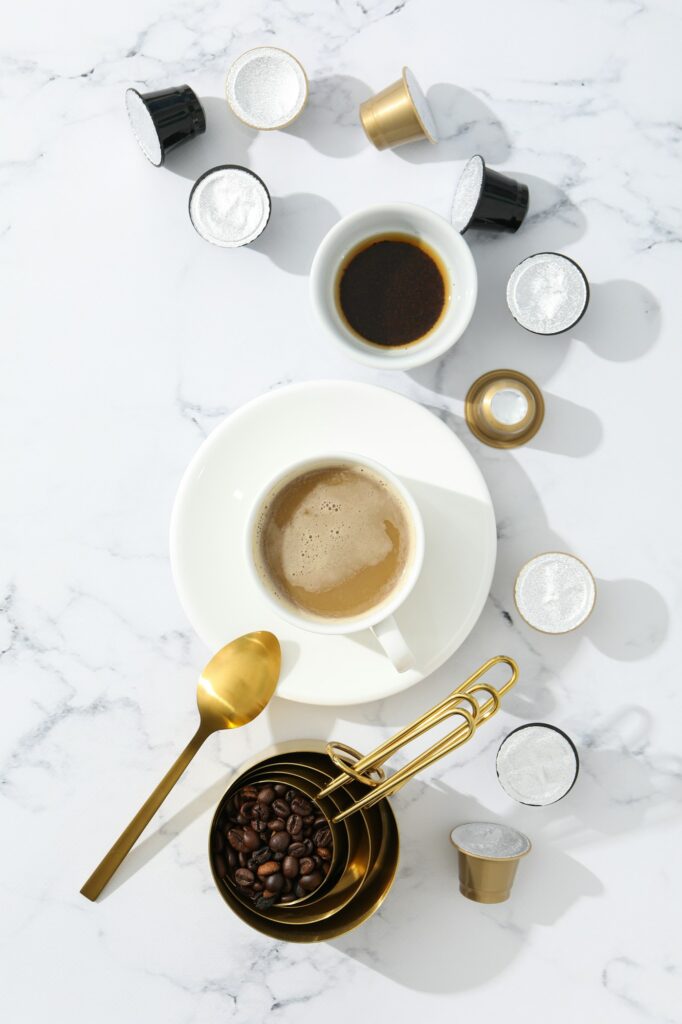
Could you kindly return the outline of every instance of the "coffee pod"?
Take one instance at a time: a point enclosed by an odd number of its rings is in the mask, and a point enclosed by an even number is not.
[[[161,166],[170,151],[206,131],[205,115],[200,102],[193,90],[187,85],[142,94],[133,88],[126,89],[125,102],[132,131],[143,153],[154,166]]]
[[[477,379],[470,387],[465,400],[465,418],[471,432],[482,442],[495,448],[513,448],[527,443],[538,431],[544,419],[544,401],[540,389],[530,378],[515,370],[501,369],[488,372]]]
[[[238,165],[222,165],[206,171],[195,183],[191,191],[189,201],[189,213],[192,224],[201,237],[216,245],[229,248],[239,247],[253,242],[264,230],[270,217],[271,205],[269,192],[261,178],[252,171]]]
[[[529,191],[527,185],[487,167],[482,156],[474,155],[466,164],[457,184],[452,206],[451,221],[456,230],[462,233],[472,228],[513,233],[520,227],[527,213],[529,201]]]
[[[524,565],[519,572],[515,581],[514,598],[517,610],[527,624],[540,632],[551,634],[565,634],[577,628],[591,615],[596,599],[596,583],[593,575],[585,563],[575,556],[564,552],[547,552],[536,556]]]
[[[308,93],[308,81],[304,68],[296,58],[287,51],[276,47],[265,46],[252,49],[239,56],[229,69],[226,80],[226,96],[228,104],[236,117],[249,127],[259,130],[272,130],[286,127],[298,117],[306,104]]]
[[[584,272],[576,262],[561,253],[545,252],[530,256],[517,265],[510,277],[507,286],[507,303],[511,313],[519,324],[530,332],[546,335],[559,334],[575,326],[584,314],[589,302],[589,286]]]
[[[530,723],[519,727],[508,734],[498,749],[496,764],[498,780],[508,796],[520,803],[532,806],[547,806],[560,800],[573,788],[579,772],[579,759],[575,745],[563,731],[554,726],[544,723]]]
[[[473,901],[486,904],[501,903],[509,898],[519,860],[531,851],[531,842],[524,834],[504,824],[484,822],[473,822],[457,826],[451,833],[450,838],[458,853],[459,887],[461,894]]]
[[[370,142],[379,150],[391,148],[422,139],[434,143],[438,142],[438,133],[434,117],[427,99],[410,69],[404,66],[400,79],[361,104],[359,110],[362,126]]]

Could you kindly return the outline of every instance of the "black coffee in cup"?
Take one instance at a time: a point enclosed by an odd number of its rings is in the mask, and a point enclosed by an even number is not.
[[[395,348],[410,345],[422,340],[437,326],[447,306],[446,272],[438,255],[419,238],[399,233],[388,233],[366,239],[348,254],[340,267],[336,284],[336,301],[341,316],[348,327],[364,341],[378,346]]]

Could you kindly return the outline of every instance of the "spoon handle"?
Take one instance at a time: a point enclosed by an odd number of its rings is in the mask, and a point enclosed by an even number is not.
[[[181,776],[209,734],[201,724],[196,733],[170,769],[96,868],[80,890],[81,894],[94,901],[119,867],[142,832]]]

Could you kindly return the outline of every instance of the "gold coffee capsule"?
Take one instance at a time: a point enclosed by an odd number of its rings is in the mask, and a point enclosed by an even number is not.
[[[509,898],[518,863],[531,849],[531,842],[523,833],[503,824],[483,822],[474,822],[457,826],[452,832],[450,838],[458,853],[459,883],[460,893],[470,900],[488,904],[504,902]]]
[[[430,106],[414,75],[408,68],[404,67],[400,79],[361,104],[359,110],[362,126],[369,140],[379,150],[396,147],[409,142],[425,139],[432,143],[438,142],[438,132]]]
[[[501,368],[482,375],[470,387],[465,400],[465,416],[467,424],[474,435],[485,444],[499,448],[510,448],[520,446],[532,439],[540,428],[544,417],[544,402],[541,391],[532,380],[520,372]]]

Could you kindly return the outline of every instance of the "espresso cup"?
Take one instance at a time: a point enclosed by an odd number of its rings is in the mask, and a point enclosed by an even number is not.
[[[395,613],[411,592],[420,574],[424,556],[424,530],[421,515],[413,498],[402,482],[384,466],[357,454],[341,452],[321,455],[290,464],[265,486],[255,500],[246,524],[245,541],[246,562],[253,582],[265,600],[281,618],[301,629],[321,634],[336,635],[350,634],[370,629],[398,672],[402,672],[414,666],[415,659],[395,619]],[[261,540],[260,535],[269,505],[292,482],[312,471],[345,467],[365,469],[382,482],[401,507],[409,534],[407,560],[390,592],[373,606],[359,614],[343,616],[327,616],[318,612],[309,614],[277,590],[277,584],[264,566],[264,556],[260,554]]]
[[[349,215],[334,225],[322,241],[314,257],[310,277],[311,301],[329,338],[355,360],[375,368],[404,370],[425,364],[443,355],[463,335],[473,315],[477,296],[477,275],[474,260],[467,243],[449,222],[426,208],[406,203],[397,203],[371,207]],[[349,256],[366,242],[382,240],[382,236],[397,236],[431,252],[442,272],[445,295],[443,309],[434,326],[423,336],[404,344],[375,344],[355,332],[346,321],[339,307],[339,280]]]

